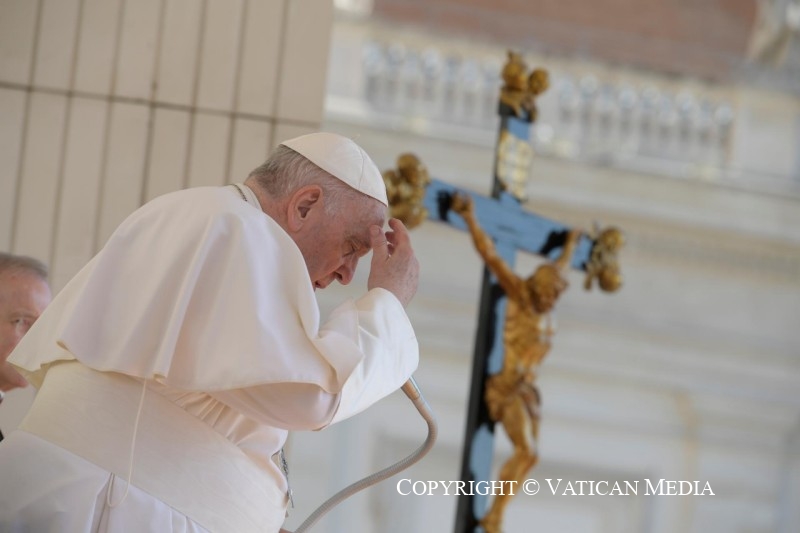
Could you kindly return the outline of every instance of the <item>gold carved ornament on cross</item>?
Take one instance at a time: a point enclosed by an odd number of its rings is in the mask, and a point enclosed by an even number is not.
[[[402,221],[409,230],[422,223],[428,217],[428,212],[423,204],[426,188],[431,182],[427,169],[417,156],[411,153],[402,153],[397,160],[397,169],[386,170],[382,174],[386,188],[390,208],[389,213],[392,218],[396,218]]]

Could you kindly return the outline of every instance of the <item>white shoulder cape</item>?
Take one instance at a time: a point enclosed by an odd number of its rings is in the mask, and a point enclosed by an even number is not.
[[[370,368],[372,359],[393,361],[383,371],[410,374],[418,361],[418,349],[413,330],[399,301],[387,291],[376,288],[357,301],[348,301],[333,312],[327,323],[320,325],[319,310],[303,257],[291,238],[266,214],[243,201],[230,187],[202,187],[163,195],[140,208],[120,225],[103,249],[61,291],[16,348],[10,359],[38,388],[49,365],[55,361],[76,359],[95,370],[119,372],[189,390],[215,391],[278,382],[310,383],[337,394],[362,361]],[[366,370],[361,364],[353,379]]]

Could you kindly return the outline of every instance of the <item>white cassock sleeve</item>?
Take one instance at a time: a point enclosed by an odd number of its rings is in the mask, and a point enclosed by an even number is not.
[[[357,313],[360,325],[358,333],[359,343],[365,354],[382,353],[382,357],[364,357],[359,365],[352,372],[342,388],[339,406],[331,423],[337,422],[361,412],[375,402],[401,387],[411,376],[418,364],[418,347],[411,325],[407,318],[400,322],[399,317],[406,317],[401,303],[390,293],[383,289],[374,289],[357,301],[340,306],[334,313]]]
[[[411,376],[418,364],[418,353],[410,322],[399,319],[405,315],[401,304],[391,293],[383,289],[374,289],[358,300],[346,302],[332,313],[331,320],[335,325],[337,314],[357,314],[359,323],[358,332],[359,342],[366,357],[354,368],[339,394],[329,393],[317,386],[303,383],[288,383],[268,384],[211,393],[214,397],[250,418],[265,424],[290,430],[319,429],[357,414],[401,387]],[[391,349],[384,348],[387,344],[395,348]]]
[[[52,362],[77,359],[94,370],[112,371],[159,382],[178,389],[212,393],[280,384],[307,384],[337,398],[335,421],[353,414],[401,386],[416,367],[419,358],[416,338],[401,303],[389,292],[377,288],[356,301],[342,304],[323,325],[303,256],[289,236],[261,210],[242,201],[231,188],[205,187],[169,193],[146,204],[123,222],[97,256],[59,293],[8,359],[37,387]],[[328,408],[321,424],[300,423],[312,430],[330,421]]]

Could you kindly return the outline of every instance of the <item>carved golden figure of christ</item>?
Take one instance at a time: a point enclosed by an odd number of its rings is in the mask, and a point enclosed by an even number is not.
[[[506,320],[504,326],[504,362],[501,371],[488,379],[484,396],[491,420],[502,425],[514,448],[512,456],[502,467],[499,474],[501,480],[523,482],[528,472],[537,463],[540,413],[540,395],[535,383],[537,369],[549,351],[554,328],[551,313],[560,295],[569,285],[562,273],[567,269],[581,233],[575,229],[569,232],[563,252],[555,261],[541,264],[528,278],[520,278],[497,253],[492,240],[479,225],[474,214],[471,197],[463,194],[455,194],[450,207],[465,220],[477,250],[507,296]],[[506,493],[495,496],[490,509],[480,522],[486,533],[500,533],[503,514],[513,494]]]

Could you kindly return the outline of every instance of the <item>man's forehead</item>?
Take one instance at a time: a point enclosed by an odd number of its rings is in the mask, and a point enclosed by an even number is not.
[[[9,288],[36,285],[47,283],[37,274],[29,271],[21,270],[7,270],[0,273],[0,288]]]
[[[361,247],[367,248],[371,248],[371,241],[369,229],[371,227],[368,225],[360,225],[350,236],[351,240],[353,241]]]
[[[367,248],[371,247],[371,240],[370,229],[374,224],[382,228],[383,228],[384,220],[380,218],[372,218],[363,221],[356,225],[351,226],[351,230],[349,237],[360,245],[361,245]]]
[[[7,272],[0,274],[0,299],[5,298],[16,298],[28,296],[40,298],[50,297],[50,289],[48,283],[35,273],[22,271],[16,271],[14,272]]]

